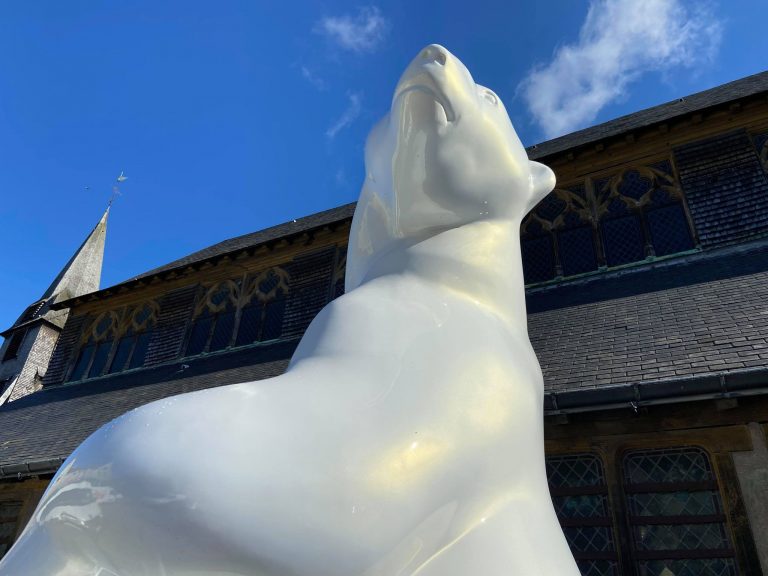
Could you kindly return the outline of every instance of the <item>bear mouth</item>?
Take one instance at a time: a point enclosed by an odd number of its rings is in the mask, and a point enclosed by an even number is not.
[[[421,84],[411,84],[395,94],[394,102],[410,93],[415,92],[428,96],[436,102],[436,119],[438,123],[445,124],[455,121],[455,113],[449,101],[429,86]]]

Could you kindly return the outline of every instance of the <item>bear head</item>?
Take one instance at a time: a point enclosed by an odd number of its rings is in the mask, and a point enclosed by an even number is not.
[[[555,176],[547,166],[529,160],[499,97],[489,89],[476,84],[465,65],[440,45],[430,45],[420,52],[404,72],[396,88],[390,111],[372,130],[367,140],[365,154],[366,176],[352,225],[347,265],[346,290],[351,290],[362,282],[377,256],[398,246],[411,245],[441,232],[480,220],[501,219],[517,222],[554,188]]]

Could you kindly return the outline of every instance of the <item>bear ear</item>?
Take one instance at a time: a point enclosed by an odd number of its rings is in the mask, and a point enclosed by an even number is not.
[[[556,182],[556,178],[554,173],[550,168],[543,164],[534,161],[530,161],[530,196],[526,208],[526,214],[529,212],[554,189]]]

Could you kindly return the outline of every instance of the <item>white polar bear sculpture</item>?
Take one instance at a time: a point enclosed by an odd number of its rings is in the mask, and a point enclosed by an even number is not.
[[[529,160],[497,95],[475,83],[466,67],[445,49],[433,44],[422,51],[405,71],[397,87],[389,114],[373,129],[366,146],[366,177],[352,227],[348,260],[347,294],[327,305],[305,333],[287,372],[279,377],[181,395],[135,409],[95,432],[72,454],[51,483],[27,528],[0,565],[1,576],[575,576],[579,573],[560,528],[548,492],[543,449],[543,377],[528,338],[519,239],[520,219],[554,187],[554,175],[547,167]]]

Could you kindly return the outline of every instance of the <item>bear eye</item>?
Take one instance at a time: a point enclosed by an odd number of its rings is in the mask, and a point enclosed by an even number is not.
[[[496,95],[493,92],[486,90],[483,95],[485,99],[491,103],[491,104],[496,105],[498,104],[498,99]]]

